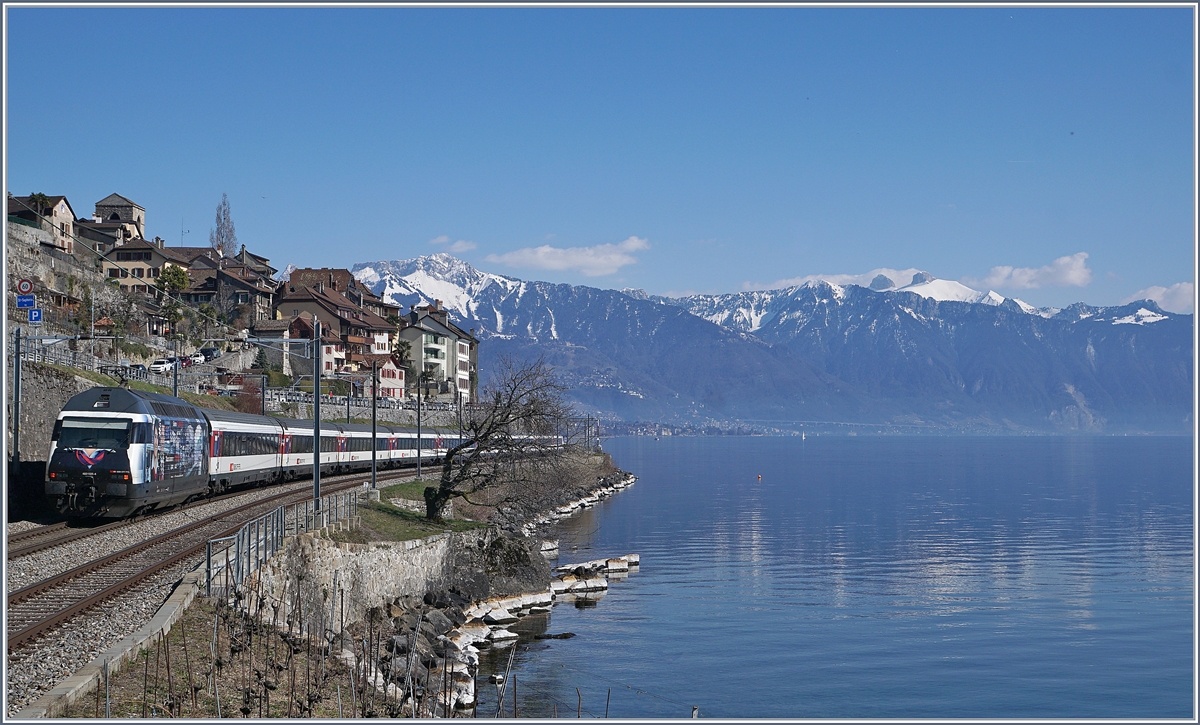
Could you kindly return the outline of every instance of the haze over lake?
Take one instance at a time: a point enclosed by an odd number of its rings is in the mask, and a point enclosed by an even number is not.
[[[1186,437],[811,437],[795,438],[627,438],[605,441],[617,464],[641,477],[634,487],[561,525],[561,564],[633,552],[642,555],[641,570],[613,584],[595,607],[555,606],[547,631],[576,633],[573,639],[524,642],[514,660],[522,715],[575,714],[579,687],[585,713],[602,716],[611,687],[610,717],[689,717],[693,705],[710,717],[1190,717],[1192,713],[1192,441]],[[495,713],[495,687],[482,687],[479,713]],[[484,661],[502,669],[509,653],[501,650]]]

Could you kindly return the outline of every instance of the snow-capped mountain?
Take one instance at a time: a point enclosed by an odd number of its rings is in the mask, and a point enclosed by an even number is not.
[[[782,308],[788,306],[789,301],[805,294],[802,290],[815,289],[828,289],[835,299],[844,299],[847,288],[864,289],[876,294],[893,294],[899,292],[909,292],[937,302],[962,302],[1000,307],[1008,302],[1009,306],[1023,313],[1051,317],[1059,310],[1051,308],[1036,308],[1018,299],[1008,299],[992,290],[981,292],[955,281],[938,279],[925,272],[916,271],[906,284],[896,285],[893,280],[901,274],[893,270],[882,270],[867,286],[852,284],[838,284],[824,280],[811,280],[799,285],[784,288],[717,295],[699,295],[673,299],[654,297],[648,298],[680,306],[701,317],[730,328],[753,333],[777,319]]]
[[[1170,428],[1190,426],[1192,316],[1167,313],[1148,300],[1105,309],[1076,304],[1062,310],[1034,308],[1024,302],[916,272],[900,287],[889,276],[865,286],[814,281],[782,289],[668,299],[632,289],[618,291],[527,281],[480,271],[448,254],[407,260],[358,264],[352,271],[362,281],[401,306],[440,300],[460,326],[474,329],[482,340],[481,363],[496,354],[541,355],[558,368],[577,402],[589,410],[634,420],[723,419],[919,421],[945,426],[1053,429]]]
[[[785,415],[799,399],[823,410],[860,411],[863,407],[854,394],[840,390],[834,379],[748,335],[720,327],[673,306],[635,298],[618,291],[521,280],[482,272],[449,255],[440,254],[409,260],[358,264],[352,270],[358,279],[393,302],[404,306],[439,299],[459,326],[473,330],[481,340],[481,367],[485,374],[489,360],[506,353],[527,357],[543,356],[556,367],[583,410],[635,420],[701,420],[739,416],[752,417],[765,411]],[[757,383],[762,378],[778,382],[769,389]]]
[[[276,281],[287,282],[290,278],[292,272],[298,268],[296,264],[288,264],[284,269],[276,273],[275,278]]]
[[[401,261],[383,261],[356,265],[350,270],[356,278],[389,301],[400,305],[427,304],[437,299],[460,321],[476,318],[481,299],[501,299],[514,293],[519,294],[523,282],[514,278],[479,271],[469,264],[447,253],[439,253]]]

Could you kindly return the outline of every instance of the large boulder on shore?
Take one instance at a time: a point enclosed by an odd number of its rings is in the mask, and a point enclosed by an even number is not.
[[[540,540],[506,533],[496,528],[464,532],[455,538],[454,569],[451,577],[460,593],[476,601],[544,590],[550,578],[550,565],[542,556]]]

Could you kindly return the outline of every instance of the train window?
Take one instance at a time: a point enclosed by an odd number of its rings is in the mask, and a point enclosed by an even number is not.
[[[133,423],[129,442],[137,444],[148,444],[153,442],[153,423],[143,422],[141,423]]]
[[[66,418],[61,421],[61,426],[56,425],[59,429],[59,448],[89,448],[114,450],[128,448],[130,420],[124,419],[82,418]]]
[[[389,439],[385,438],[377,438],[376,441],[376,450],[378,451],[389,450]]]
[[[221,456],[273,455],[278,453],[279,442],[277,436],[269,434],[239,433],[226,432],[222,437]]]
[[[292,453],[312,453],[313,445],[313,440],[312,436],[293,436],[291,450]]]
[[[338,442],[335,437],[327,436],[322,436],[321,441],[321,452],[336,452],[339,450],[338,446]]]

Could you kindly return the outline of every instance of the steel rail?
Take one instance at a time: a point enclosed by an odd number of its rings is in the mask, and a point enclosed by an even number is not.
[[[7,535],[7,541],[10,546],[17,543],[49,535],[68,527],[68,522],[58,522],[56,523],[42,526],[32,529]]]

